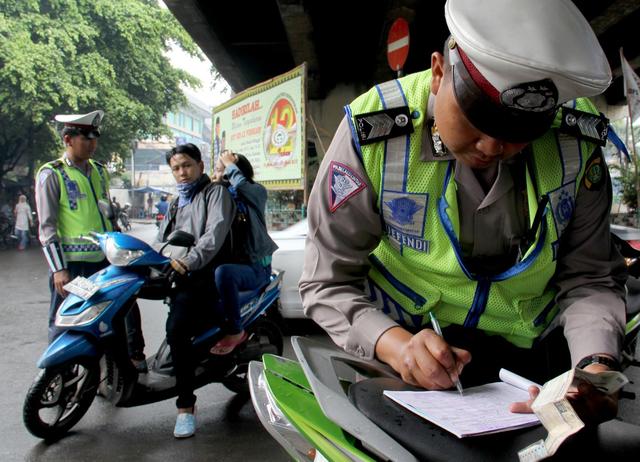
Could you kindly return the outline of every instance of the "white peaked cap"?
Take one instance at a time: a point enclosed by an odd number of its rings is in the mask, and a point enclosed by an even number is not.
[[[90,127],[97,128],[100,124],[104,115],[104,111],[100,110],[96,110],[89,113],[80,115],[81,114],[67,114],[57,115],[54,117],[55,121],[62,123],[66,125],[84,127]]]
[[[590,25],[571,0],[447,0],[445,7],[445,17],[450,32],[459,46],[488,82],[501,92],[523,83],[549,79],[554,83],[558,91],[558,104],[580,97],[592,96],[602,93],[611,82],[611,71],[606,57]]]

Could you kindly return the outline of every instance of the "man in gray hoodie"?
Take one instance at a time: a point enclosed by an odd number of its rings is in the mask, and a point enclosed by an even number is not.
[[[191,339],[206,315],[203,310],[211,307],[210,301],[215,291],[213,287],[213,268],[219,263],[228,259],[228,241],[236,208],[233,198],[225,186],[212,183],[204,171],[201,153],[195,145],[189,143],[172,148],[165,156],[177,184],[178,198],[173,200],[159,230],[158,241],[165,242],[172,231],[181,230],[192,234],[196,240],[195,246],[181,254],[178,249],[172,253],[171,267],[182,276],[177,286],[177,292],[172,300],[167,325],[167,341],[170,346],[174,364],[178,394],[176,404],[178,412],[174,433],[175,438],[186,438],[194,435],[196,426],[195,411],[195,362]]]

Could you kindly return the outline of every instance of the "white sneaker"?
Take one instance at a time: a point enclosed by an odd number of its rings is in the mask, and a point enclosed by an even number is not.
[[[177,416],[176,423],[174,429],[174,438],[187,438],[192,436],[195,434],[196,426],[196,421],[195,412],[193,413],[179,413]]]

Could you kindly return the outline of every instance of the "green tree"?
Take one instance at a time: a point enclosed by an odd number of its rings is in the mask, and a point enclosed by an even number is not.
[[[636,157],[632,148],[632,140],[640,140],[640,129],[637,122],[634,123],[632,137],[627,117],[619,120],[611,121],[611,126],[626,145],[629,152],[629,159],[622,155],[612,143],[608,143],[604,150],[606,156],[614,187],[614,191],[618,191],[618,197],[613,198],[626,206],[629,213],[637,221],[638,205],[638,169],[634,160],[640,154],[640,146],[636,145],[635,150]]]
[[[61,144],[51,120],[56,113],[72,112],[85,113],[100,107],[106,112],[97,157],[107,162],[114,153],[125,159],[130,154],[132,140],[145,137],[156,137],[167,132],[161,121],[164,114],[186,101],[179,84],[197,87],[200,82],[184,70],[173,68],[164,53],[172,43],[193,56],[199,56],[198,48],[168,10],[161,9],[155,0],[0,0],[0,128],[0,179],[19,162],[51,159],[60,156]]]
[[[619,200],[628,207],[629,211],[633,212],[637,211],[636,175],[633,166],[629,166],[626,168],[622,168],[618,165],[614,165],[609,168],[613,172],[619,172],[614,181],[620,189],[620,196]]]

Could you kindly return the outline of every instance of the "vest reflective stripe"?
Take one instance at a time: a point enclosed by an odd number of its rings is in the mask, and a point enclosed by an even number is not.
[[[407,174],[407,160],[408,154],[406,150],[409,144],[409,136],[405,135],[386,140],[385,146],[383,184],[382,193],[379,197],[379,205],[381,208],[385,201],[385,196],[384,191],[404,191],[406,187],[405,181]],[[375,86],[380,96],[382,105],[386,109],[400,107],[407,105],[402,89],[397,80],[393,80]],[[391,243],[397,250],[401,250],[401,245],[396,241],[391,241]]]
[[[594,149],[594,145],[559,134],[553,129],[532,144],[532,162],[526,167],[529,221],[533,222],[540,196],[549,194],[549,201],[535,239],[519,262],[501,274],[487,277],[471,274],[465,267],[458,238],[460,229],[453,162],[424,162],[420,160],[422,133],[429,92],[430,70],[383,84],[362,95],[345,108],[354,129],[352,116],[380,110],[391,105],[408,105],[413,118],[414,130],[412,135],[358,147],[367,173],[378,196],[386,233],[371,256],[372,266],[369,276],[376,288],[375,294],[385,300],[384,306],[391,316],[409,325],[428,321],[428,311],[435,309],[443,325],[452,323],[474,327],[503,336],[516,345],[527,347],[544,329],[555,315],[557,308],[553,301],[556,292],[547,286],[555,271],[557,242],[573,213],[577,186],[584,172],[584,160]],[[578,100],[578,110],[595,111],[588,100]],[[405,314],[397,314],[395,306],[400,306]]]
[[[563,167],[563,173],[564,175],[562,183],[563,184],[575,182],[581,166],[579,148],[579,144],[576,138],[561,134],[557,134],[560,152],[562,153]]]
[[[422,315],[412,315],[403,309],[403,307],[397,303],[377,285],[373,283],[373,281],[369,280],[368,289],[368,293],[372,301],[385,313],[394,319],[400,324],[404,326],[415,327],[420,327],[422,324]]]
[[[81,172],[77,168],[68,166],[63,158],[46,164],[42,168],[50,168],[57,174],[60,187],[60,196],[58,214],[57,230],[64,256],[67,261],[78,261],[97,262],[103,260],[104,256],[99,246],[81,237],[93,231],[98,232],[112,231],[111,222],[101,213],[98,201],[102,200],[108,203],[107,178],[102,166],[90,160],[90,173],[88,177]]]

